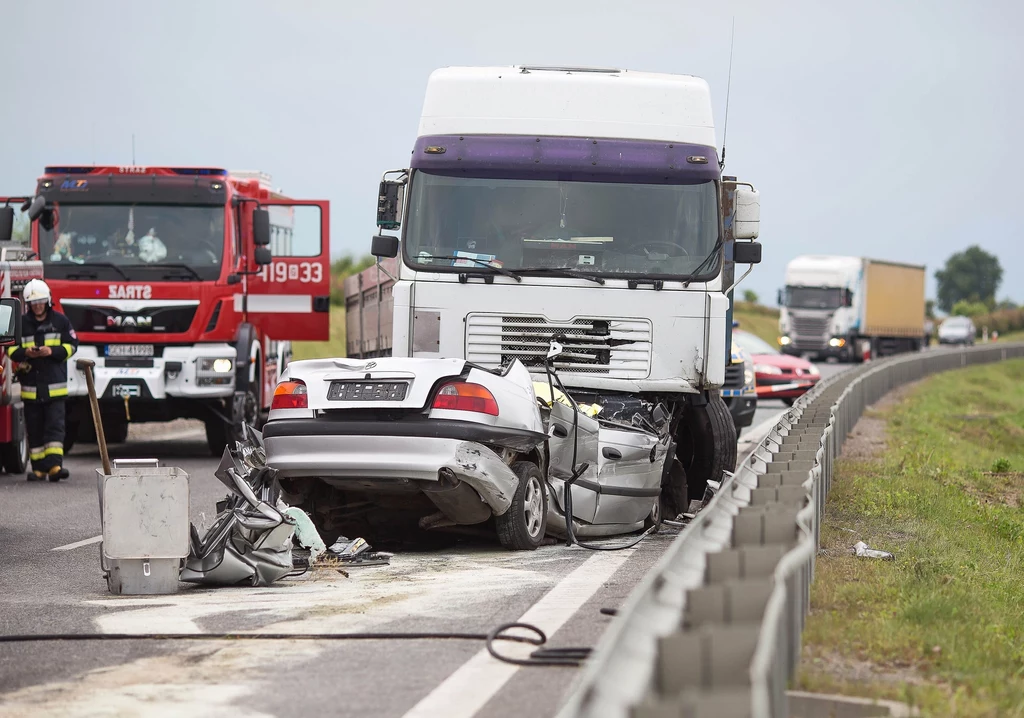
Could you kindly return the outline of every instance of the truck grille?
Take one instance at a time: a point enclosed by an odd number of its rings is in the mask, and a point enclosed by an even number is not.
[[[495,368],[506,365],[518,358],[526,367],[542,367],[550,340],[557,335],[564,348],[564,353],[555,362],[555,367],[561,371],[626,379],[642,379],[649,376],[651,366],[652,326],[649,320],[629,319],[575,318],[566,322],[552,322],[541,316],[471,314],[467,317],[466,340],[467,360],[478,365]]]
[[[826,316],[822,317],[791,316],[792,327],[794,338],[809,339],[815,340],[824,339],[829,325],[830,317]]]
[[[739,362],[730,364],[726,368],[725,373],[725,377],[722,388],[733,388],[738,389],[744,387],[744,362]]]

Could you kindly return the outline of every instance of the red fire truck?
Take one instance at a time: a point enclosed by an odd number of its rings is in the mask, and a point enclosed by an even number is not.
[[[24,406],[20,396],[20,386],[14,379],[14,366],[5,351],[0,350],[0,467],[7,474],[23,474],[27,469],[29,453],[24,416]],[[0,298],[19,297],[26,283],[31,279],[43,277],[42,262],[32,259],[33,253],[26,247],[14,245],[0,245]]]
[[[329,338],[329,202],[291,199],[272,189],[268,174],[210,168],[55,166],[46,168],[33,198],[0,198],[0,204],[17,205],[31,223],[29,246],[38,254],[58,309],[68,316],[81,342],[76,356],[93,358],[105,435],[112,443],[125,440],[129,422],[167,421],[182,418],[203,420],[210,450],[216,455],[244,422],[259,425],[269,407],[277,377],[290,359],[291,341]],[[67,444],[95,439],[83,374],[70,370]],[[0,242],[11,238],[2,236],[10,221],[0,221]]]

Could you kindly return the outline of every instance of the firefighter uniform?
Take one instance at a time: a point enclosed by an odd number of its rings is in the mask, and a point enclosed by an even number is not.
[[[48,305],[46,314],[40,319],[31,310],[23,316],[23,340],[21,345],[7,348],[10,359],[18,363],[32,471],[28,478],[40,479],[48,476],[52,481],[68,476],[63,469],[63,447],[65,435],[65,400],[68,394],[68,361],[78,347],[78,340],[68,318]],[[27,352],[30,347],[49,347],[51,352],[48,356],[30,357]]]

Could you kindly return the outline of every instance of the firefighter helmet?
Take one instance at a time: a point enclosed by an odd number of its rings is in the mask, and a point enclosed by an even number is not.
[[[45,301],[49,307],[52,303],[52,298],[50,289],[46,283],[40,279],[33,279],[26,283],[23,292],[23,301],[27,304]]]

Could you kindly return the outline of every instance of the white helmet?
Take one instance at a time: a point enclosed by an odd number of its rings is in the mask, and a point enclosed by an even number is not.
[[[47,284],[42,279],[33,279],[26,283],[23,292],[23,301],[27,304],[43,301],[46,301],[49,306],[52,302],[51,291]]]

